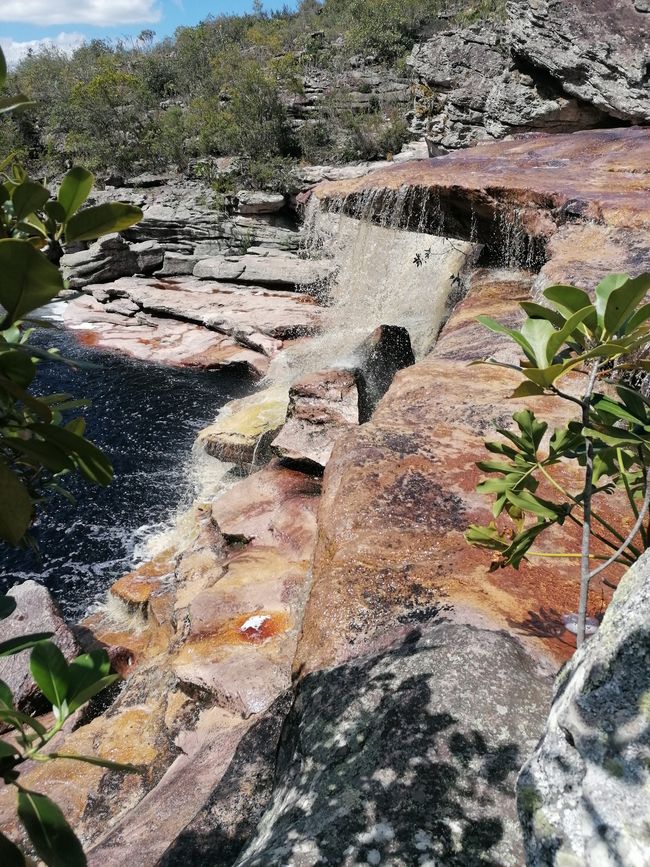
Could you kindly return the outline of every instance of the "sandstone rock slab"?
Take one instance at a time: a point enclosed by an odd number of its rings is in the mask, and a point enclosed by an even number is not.
[[[281,741],[275,790],[255,835],[236,862],[237,867],[318,865],[389,864],[394,867],[430,864],[459,865],[478,864],[521,865],[523,853],[514,797],[516,775],[522,761],[536,741],[543,726],[551,685],[512,636],[446,623],[417,633],[383,653],[308,676],[301,683]]]
[[[273,255],[262,256],[256,254],[242,256],[213,257],[201,260],[196,265],[193,272],[195,277],[228,282],[232,281],[250,284],[287,287],[306,286],[326,280],[332,272],[332,264],[327,261],[301,258],[294,255]]]

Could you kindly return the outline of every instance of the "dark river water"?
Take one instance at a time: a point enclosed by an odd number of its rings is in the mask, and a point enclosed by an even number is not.
[[[58,328],[38,332],[32,342],[58,347],[66,357],[93,362],[95,368],[74,370],[60,364],[42,364],[34,390],[42,394],[64,392],[93,401],[83,413],[87,420],[87,436],[111,456],[116,478],[108,488],[67,481],[76,498],[76,505],[58,497],[34,527],[40,553],[12,549],[0,542],[1,563],[0,592],[29,577],[40,581],[50,588],[66,615],[73,618],[84,614],[114,580],[130,569],[145,548],[148,540],[169,525],[182,503],[189,504],[194,493],[188,470],[194,438],[226,402],[251,390],[250,384],[243,376],[222,372],[198,372],[145,364],[122,356],[79,346],[72,335]]]

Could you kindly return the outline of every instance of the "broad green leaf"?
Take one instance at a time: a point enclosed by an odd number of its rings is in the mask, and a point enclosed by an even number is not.
[[[522,383],[509,395],[509,399],[513,399],[526,398],[534,396],[539,396],[544,394],[544,388],[531,381],[527,381]]]
[[[29,180],[15,188],[12,197],[14,208],[14,215],[17,220],[23,220],[29,215],[37,211],[41,210],[50,197],[49,191],[42,184]]]
[[[23,94],[18,94],[8,97],[0,98],[0,114],[11,111],[16,109],[35,105],[35,102],[31,100]]]
[[[28,355],[18,349],[13,348],[9,348],[4,351],[0,350],[0,377],[6,377],[18,385],[24,388],[28,387],[32,382],[36,374],[36,365]]]
[[[543,294],[554,306],[559,311],[567,318],[591,304],[591,300],[585,291],[573,286],[565,285],[554,285],[544,290]]]
[[[134,765],[115,762],[99,758],[80,755],[56,753],[51,753],[52,758],[72,760],[106,768],[111,770],[128,773],[141,773],[143,769]]]
[[[0,596],[0,620],[6,619],[8,617],[14,612],[17,606],[16,600],[12,597],[7,595]]]
[[[624,405],[608,397],[601,396],[595,399],[592,405],[597,412],[611,415],[619,419],[630,422],[634,425],[642,426],[646,424],[645,411],[641,419],[636,415],[628,410]]]
[[[8,448],[20,455],[29,463],[38,467],[42,466],[56,474],[74,469],[74,462],[64,451],[49,443],[42,442],[36,439],[24,440],[17,437],[10,438],[0,438],[0,446]]]
[[[532,453],[536,453],[548,428],[548,424],[544,422],[540,422],[530,410],[527,409],[513,414],[513,419],[522,433],[522,439]]]
[[[568,451],[573,449],[582,442],[582,437],[574,431],[570,431],[568,427],[563,427],[555,430],[550,440],[549,447],[549,457],[554,458]]]
[[[60,448],[67,454],[71,456],[85,478],[100,485],[106,486],[111,482],[113,475],[112,467],[107,457],[95,446],[89,441],[67,429],[39,423],[31,424],[30,429],[43,438],[46,442],[51,443]]]
[[[31,524],[33,512],[33,504],[30,494],[21,481],[6,464],[0,461],[0,539],[15,547],[26,534]],[[2,653],[2,645],[0,645],[0,656]]]
[[[13,709],[13,696],[12,692],[10,688],[4,681],[0,680],[0,708],[5,709]]]
[[[97,694],[112,684],[119,679],[119,675],[108,675],[96,681],[92,684],[74,695],[74,697],[68,702],[69,712],[72,713],[82,706]]]
[[[558,515],[557,507],[552,503],[541,499],[526,491],[516,492],[510,490],[505,493],[508,500],[524,512],[529,512],[536,515],[541,518],[552,521],[557,519]]]
[[[490,317],[483,315],[479,315],[476,320],[495,333],[505,334],[515,341],[523,350],[529,359],[532,361],[534,360],[534,353],[532,347],[526,339],[520,332],[505,326]]]
[[[641,306],[630,318],[626,326],[626,331],[633,332],[650,318],[650,303]]]
[[[69,683],[68,665],[63,654],[57,646],[51,642],[44,642],[37,645],[32,651],[30,659],[30,669],[36,683],[45,696],[53,706],[58,708],[62,707],[68,691]]]
[[[81,844],[66,821],[59,807],[44,795],[20,788],[18,795],[18,814],[39,857],[50,867],[86,867],[87,862]]]
[[[29,242],[15,239],[2,239],[0,243],[0,273],[2,277],[0,284],[0,302],[7,312],[4,328],[29,312],[52,300],[64,287],[63,279],[58,269],[40,252],[34,249]]]
[[[31,394],[12,381],[0,376],[0,390],[3,390],[17,399],[17,401],[21,402],[37,416],[46,421],[50,421],[52,417],[51,411],[48,406],[40,401]]]
[[[91,173],[81,166],[76,166],[67,172],[62,182],[57,196],[59,204],[63,207],[64,217],[60,222],[65,222],[73,216],[87,199],[93,185],[94,177]]]
[[[9,709],[0,709],[0,721],[8,723],[15,728],[30,728],[40,736],[46,735],[47,729],[35,718],[18,711]]]
[[[548,348],[550,339],[556,334],[555,330],[551,322],[545,319],[535,319],[527,318],[522,325],[521,334],[530,346],[533,353],[533,359],[537,366],[541,368],[548,366],[552,358]]]
[[[142,219],[143,213],[140,208],[120,202],[113,202],[91,207],[80,212],[71,217],[66,225],[66,239],[68,243],[83,240],[94,240],[106,234],[122,231],[137,223]]]
[[[582,322],[592,315],[594,309],[592,305],[588,305],[571,316],[567,320],[563,327],[552,335],[548,342],[548,352],[549,360],[553,359],[557,353]]]
[[[607,298],[603,319],[605,331],[609,334],[616,334],[631,317],[638,305],[643,299],[650,288],[650,274],[644,274],[634,279],[629,279],[621,286],[610,292]]]
[[[66,212],[65,210],[58,200],[51,200],[46,203],[44,209],[47,215],[56,223],[64,223],[66,219]]]
[[[549,320],[556,328],[561,328],[564,324],[565,318],[556,311],[552,309],[534,302],[524,301],[519,303],[521,307],[530,318],[537,318]]]
[[[16,757],[19,753],[16,747],[5,741],[0,739],[0,761],[4,759]],[[1,860],[0,864],[4,864]]]
[[[602,281],[598,285],[595,290],[595,294],[596,298],[595,303],[599,327],[605,331],[605,311],[609,297],[614,291],[622,286],[630,280],[629,275],[613,273],[609,275]]]
[[[4,867],[26,867],[26,863],[25,858],[16,845],[4,835],[0,832],[0,864]]]
[[[471,525],[466,532],[465,537],[468,543],[493,550],[503,551],[508,547],[509,543],[507,537],[501,535],[495,525],[492,524],[486,527],[475,525]]]
[[[0,643],[0,657],[10,656],[34,647],[39,643],[52,637],[53,633],[48,632],[38,633],[21,636],[1,642]]]
[[[481,461],[476,462],[476,466],[484,472],[492,472],[522,474],[527,471],[523,467],[520,469],[513,467],[513,465],[495,461]]]

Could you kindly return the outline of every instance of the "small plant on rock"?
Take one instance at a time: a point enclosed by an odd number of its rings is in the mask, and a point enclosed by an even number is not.
[[[526,356],[516,365],[489,359],[484,362],[518,371],[524,379],[510,397],[527,399],[548,394],[575,406],[576,418],[563,427],[549,431],[549,424],[537,418],[530,408],[513,414],[517,430],[497,429],[504,439],[485,443],[493,458],[478,463],[479,468],[492,476],[479,484],[477,491],[494,496],[493,520],[488,526],[471,526],[465,535],[468,543],[496,552],[493,568],[511,565],[517,568],[530,556],[575,557],[581,562],[577,637],[578,647],[584,641],[589,587],[593,578],[614,564],[632,565],[648,545],[650,493],[650,403],[636,384],[639,371],[650,371],[650,362],[639,355],[650,340],[650,304],[643,302],[650,287],[650,274],[635,278],[613,273],[596,287],[594,303],[585,291],[572,286],[552,286],[544,291],[549,307],[529,301],[520,303],[526,316],[520,330],[508,328],[484,315],[478,319],[492,331],[510,336]],[[550,528],[570,522],[580,529],[580,552],[545,552],[532,550],[537,539]],[[600,502],[619,489],[626,499],[634,526],[624,534],[598,511]],[[581,480],[578,491],[564,481],[562,469],[569,463],[579,467]]]

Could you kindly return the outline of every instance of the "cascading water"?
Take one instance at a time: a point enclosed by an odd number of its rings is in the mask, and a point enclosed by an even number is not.
[[[322,334],[284,351],[271,366],[268,381],[289,383],[298,376],[321,368],[354,366],[356,351],[365,338],[379,325],[401,325],[409,331],[416,359],[431,351],[445,315],[450,294],[477,248],[473,243],[449,239],[422,231],[407,231],[398,227],[412,217],[413,199],[406,188],[389,197],[383,190],[369,190],[357,204],[352,217],[344,214],[345,202],[334,200],[327,210],[323,210],[318,200],[312,196],[305,215],[305,253],[312,256],[327,255],[336,263],[335,277],[320,292],[327,306]],[[425,229],[424,214],[436,211],[425,200],[417,228]],[[379,224],[372,221],[373,216],[379,218]]]

